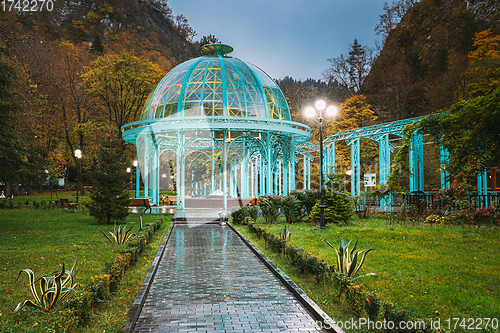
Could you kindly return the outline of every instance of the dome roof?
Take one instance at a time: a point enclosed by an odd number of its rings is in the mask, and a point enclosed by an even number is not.
[[[211,117],[242,117],[281,120],[291,121],[290,112],[284,95],[278,86],[266,73],[256,66],[226,55],[234,50],[231,46],[223,44],[209,44],[202,48],[203,56],[182,63],[171,70],[160,82],[147,100],[141,115],[141,120],[150,120],[171,117],[198,117],[202,116]]]

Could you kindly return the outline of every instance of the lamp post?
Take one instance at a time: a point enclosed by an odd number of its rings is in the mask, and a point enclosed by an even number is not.
[[[76,203],[80,202],[79,201],[79,196],[78,192],[79,188],[79,176],[80,160],[82,156],[82,154],[81,150],[77,149],[76,151],[75,149],[74,155],[77,159],[77,167],[76,165],[77,171],[77,184],[76,199]]]
[[[327,116],[333,116],[337,114],[337,109],[334,105],[327,106],[326,102],[322,100],[318,100],[315,104],[315,108],[311,107],[306,108],[305,113],[306,118],[312,118],[318,114],[318,119],[320,126],[320,177],[319,181],[320,189],[320,205],[318,206],[320,209],[320,224],[319,229],[326,229],[326,224],[324,214],[324,210],[326,206],[324,202],[323,167],[323,111],[325,111]]]

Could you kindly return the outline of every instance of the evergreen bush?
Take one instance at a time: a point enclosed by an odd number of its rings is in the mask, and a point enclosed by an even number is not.
[[[325,199],[324,199],[326,207],[324,212],[325,216],[325,221],[328,223],[333,223],[339,225],[346,225],[350,222],[352,214],[352,204],[345,194],[333,191],[329,191],[323,195],[325,195]],[[320,214],[319,203],[316,203],[311,211],[310,218],[312,221],[316,221],[320,219]]]
[[[130,181],[130,173],[126,173],[127,160],[125,146],[115,139],[110,138],[105,140],[102,146],[98,149],[97,158],[93,168],[89,173],[93,186],[90,196],[93,202],[88,206],[90,215],[96,218],[99,223],[123,222],[129,213],[128,206],[130,202],[128,188]]]

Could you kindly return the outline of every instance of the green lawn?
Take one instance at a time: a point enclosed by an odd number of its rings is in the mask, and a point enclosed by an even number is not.
[[[76,282],[81,285],[89,283],[92,276],[101,274],[105,262],[114,259],[123,246],[113,245],[107,241],[100,231],[113,230],[113,225],[98,225],[88,213],[60,208],[50,209],[24,209],[0,209],[0,286],[0,326],[5,322],[26,321],[26,327],[49,320],[56,320],[57,315],[51,316],[38,311],[35,318],[31,318],[33,312],[21,310],[19,314],[10,315],[19,302],[32,298],[27,286],[28,277],[24,272],[16,283],[15,281],[20,270],[30,268],[38,278],[41,274],[48,274],[60,269],[63,262],[71,268],[77,256]],[[124,315],[132,302],[143,279],[169,226],[171,218],[165,215],[162,227],[156,234],[153,242],[143,254],[139,262],[127,273],[115,298],[102,305],[104,317],[96,317],[83,332],[103,332],[103,327],[109,331],[111,317],[115,325],[122,326],[124,322]],[[138,229],[139,215],[130,214],[126,222],[135,224],[133,231]],[[159,215],[145,214],[143,220],[144,224],[151,221]],[[116,327],[116,332],[121,328]]]
[[[370,290],[376,290],[381,297],[411,311],[413,315],[423,318],[435,318],[437,314],[444,320],[451,318],[500,318],[500,312],[500,230],[496,228],[466,228],[451,226],[441,226],[433,227],[422,225],[415,226],[392,224],[383,219],[360,220],[356,219],[349,226],[339,227],[329,225],[326,230],[317,230],[316,226],[304,223],[291,225],[291,244],[303,248],[310,253],[333,264],[337,255],[323,240],[327,240],[337,247],[342,238],[355,241],[359,239],[358,249],[376,248],[367,255],[364,267],[364,273],[376,273],[377,275],[358,279],[356,283],[362,283]],[[278,235],[283,225],[271,225],[268,229]],[[334,300],[333,296],[329,299],[319,303],[328,303]],[[247,233],[246,227],[238,227]]]

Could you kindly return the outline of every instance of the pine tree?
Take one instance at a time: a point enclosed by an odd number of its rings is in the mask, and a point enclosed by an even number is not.
[[[129,213],[128,210],[129,199],[128,190],[130,183],[130,174],[126,172],[126,164],[127,158],[125,148],[117,139],[108,139],[99,149],[97,154],[98,159],[90,173],[93,188],[90,195],[93,201],[89,207],[90,215],[96,218],[99,223],[105,223],[110,224],[113,222],[120,222],[124,220]]]
[[[26,152],[23,145],[18,138],[16,129],[14,125],[15,117],[21,110],[17,102],[18,98],[16,91],[16,86],[17,74],[15,69],[9,62],[6,51],[0,47],[0,182],[12,182],[19,181],[19,169],[26,165],[24,158]]]
[[[93,41],[91,46],[90,51],[99,55],[102,55],[104,51],[104,47],[102,44],[100,37],[97,35],[96,35]]]

